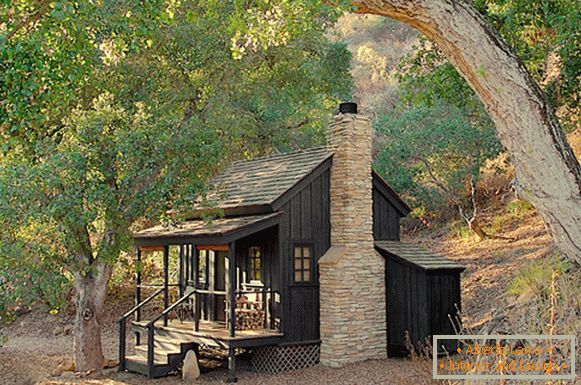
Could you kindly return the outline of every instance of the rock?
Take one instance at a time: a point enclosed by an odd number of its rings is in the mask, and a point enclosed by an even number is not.
[[[200,371],[196,354],[193,350],[189,350],[187,353],[183,363],[182,376],[184,381],[193,381],[197,379],[200,375]]]
[[[132,373],[128,372],[117,372],[113,374],[114,378],[118,380],[123,382],[128,381],[134,378],[134,376]]]
[[[70,335],[72,333],[73,329],[73,325],[70,324],[66,325],[63,329],[63,333],[66,335]]]
[[[117,367],[119,365],[119,361],[114,359],[105,359],[105,361],[103,367],[104,369],[108,369]]]
[[[53,335],[55,335],[56,336],[64,333],[64,329],[63,327],[59,325],[60,326],[55,326],[53,330]]]
[[[59,365],[51,372],[51,376],[56,377],[60,376],[65,372],[73,372],[74,374],[75,369],[75,365],[73,361],[69,359],[64,359],[66,360],[61,361]]]
[[[63,371],[59,378],[62,379],[76,379],[75,372],[71,371]]]

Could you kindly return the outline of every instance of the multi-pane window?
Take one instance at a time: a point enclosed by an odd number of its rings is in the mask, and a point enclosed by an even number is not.
[[[249,275],[250,280],[261,280],[261,250],[259,246],[251,246],[249,249],[249,271],[250,277]]]
[[[294,281],[298,283],[303,282],[312,282],[312,246],[308,245],[294,245]]]

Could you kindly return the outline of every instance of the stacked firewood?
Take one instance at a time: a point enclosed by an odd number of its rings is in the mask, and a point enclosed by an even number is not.
[[[236,330],[251,330],[260,329],[264,328],[265,324],[265,312],[261,310],[257,309],[252,309],[242,308],[240,309],[236,309]]]

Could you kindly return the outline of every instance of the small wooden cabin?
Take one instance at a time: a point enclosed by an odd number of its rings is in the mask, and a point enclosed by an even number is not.
[[[207,198],[224,216],[207,221],[205,206],[198,203],[184,221],[171,226],[159,225],[134,233],[137,257],[140,261],[146,252],[157,250],[163,253],[164,277],[161,286],[142,282],[140,272],[136,274],[135,306],[120,319],[120,369],[143,373],[152,378],[165,376],[179,367],[187,351],[204,346],[226,349],[228,353],[229,381],[235,381],[236,349],[251,349],[256,370],[277,371],[309,366],[319,361],[321,339],[320,310],[319,260],[331,248],[332,228],[339,225],[332,221],[332,206],[346,194],[332,190],[333,163],[341,164],[334,147],[320,147],[236,162],[214,178]],[[388,256],[386,274],[390,290],[386,296],[390,315],[380,329],[391,331],[393,344],[399,344],[399,333],[419,317],[439,318],[431,313],[446,311],[449,307],[438,308],[439,303],[459,303],[458,281],[439,280],[442,298],[410,298],[410,279],[420,279],[421,266],[417,267],[418,275],[407,274],[404,266],[397,271],[395,260],[406,261],[392,245],[399,242],[399,220],[411,210],[384,179],[372,171],[370,156],[363,163],[363,173],[352,172],[370,185],[369,210],[373,217],[372,231],[376,249]],[[163,301],[163,309],[155,316],[143,319],[144,309],[155,299]],[[414,339],[445,328],[441,325],[412,329]],[[127,355],[127,326],[135,332],[135,354]],[[405,310],[407,318],[401,320],[391,314]],[[363,137],[370,154],[371,136],[366,133]],[[179,294],[172,301],[170,292],[174,285]],[[340,204],[349,211],[349,201]],[[339,135],[347,134],[349,130],[338,130]],[[404,306],[409,300],[414,306]],[[362,286],[366,282],[353,282]]]

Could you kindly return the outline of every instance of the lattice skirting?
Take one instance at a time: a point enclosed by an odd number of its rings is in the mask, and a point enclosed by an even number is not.
[[[301,345],[285,345],[283,346],[277,345],[258,347],[253,350],[252,363],[253,369],[259,372],[274,373],[284,372],[308,367],[316,365],[319,361],[320,357],[320,344],[303,344]]]

